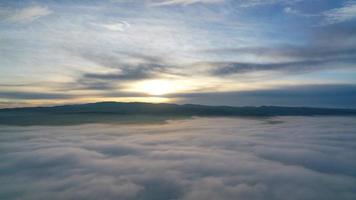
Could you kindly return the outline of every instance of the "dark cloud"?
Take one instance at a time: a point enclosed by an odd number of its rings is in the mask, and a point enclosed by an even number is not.
[[[329,199],[352,200],[356,198],[356,175],[353,170],[356,166],[355,156],[355,119],[346,117],[279,117],[266,119],[220,118],[212,118],[175,121],[159,125],[93,125],[45,127],[18,127],[0,126],[0,199],[102,199],[106,200],[117,199],[130,199],[161,200],[171,199],[194,200],[199,199],[216,200],[249,199],[253,200],[272,199]]]
[[[216,49],[206,50],[202,52],[208,53],[226,55],[248,55],[263,56],[272,58],[276,58],[293,59],[297,61],[303,61],[307,59],[314,60],[321,60],[325,59],[330,60],[334,60],[341,59],[339,60],[345,59],[356,58],[356,47],[332,48],[322,48],[321,46],[317,47],[305,47],[297,46],[285,45],[280,47],[247,47],[243,48],[221,49]]]
[[[112,72],[81,72],[73,83],[69,83],[64,87],[73,90],[96,90],[117,93],[116,91],[121,88],[121,84],[124,82],[147,79],[159,77],[165,74],[169,74],[168,70],[168,66],[161,58],[149,55],[132,52],[120,51],[116,51],[108,53],[104,53],[91,51],[80,51],[79,57],[94,63],[102,67],[108,68]]]
[[[136,65],[133,67],[128,65],[125,69],[118,72],[110,73],[87,73],[83,74],[83,78],[86,79],[90,79],[109,80],[119,80],[123,81],[128,80],[137,80],[150,78],[155,76],[157,75],[154,75],[153,71],[157,66],[158,65],[144,64],[139,64],[141,65]]]
[[[264,47],[233,49],[209,50],[204,52],[231,55],[247,55],[262,56],[271,59],[271,58],[288,60],[290,61],[276,62],[213,62],[205,63],[213,67],[212,74],[215,75],[230,75],[238,73],[247,73],[257,71],[278,71],[288,73],[305,73],[313,71],[343,68],[347,67],[349,68],[353,68],[356,61],[356,47],[351,48],[351,47],[340,48],[304,47],[285,46],[285,47],[270,48]],[[199,65],[205,64],[203,62]]]
[[[28,92],[4,91],[0,91],[0,98],[17,99],[25,99],[29,100],[33,99],[70,99],[76,96],[74,96],[74,95],[62,93],[54,93],[42,92],[44,93],[38,92]]]
[[[223,76],[260,71],[277,71],[287,73],[304,73],[313,71],[330,69],[339,68],[339,65],[345,64],[345,63],[353,65],[356,61],[356,58],[349,59],[345,59],[341,60],[337,59],[323,60],[308,60],[287,62],[271,63],[250,63],[238,62],[206,63],[210,66],[214,66],[214,68],[211,72],[212,75]]]
[[[28,86],[28,84],[0,84],[0,87],[19,87]]]
[[[87,79],[112,80],[119,80],[123,81],[132,80],[137,80],[149,78],[156,76],[164,71],[166,66],[163,61],[163,60],[157,57],[136,53],[132,52],[116,51],[109,54],[98,53],[92,52],[86,52],[81,55],[83,58],[93,62],[101,66],[109,68],[116,69],[116,72],[108,73],[84,73],[82,78]],[[126,61],[127,59],[132,60],[131,63]]]
[[[152,68],[159,66],[163,61],[163,60],[157,57],[132,52],[116,51],[107,53],[93,52],[88,52],[86,51],[79,55],[83,58],[93,62],[96,63],[101,66],[106,67],[117,69],[120,69],[125,68],[131,66],[124,61],[128,59],[133,59],[138,63],[148,63],[152,64]],[[155,64],[158,66],[153,66],[153,64]],[[132,64],[133,67],[135,65],[133,64]]]
[[[209,66],[213,66],[212,75],[229,75],[239,73],[247,73],[257,71],[277,71],[287,73],[305,73],[313,71],[346,68],[355,68],[356,58],[356,25],[352,24],[341,24],[322,27],[314,27],[312,32],[308,37],[308,42],[304,45],[280,45],[252,47],[217,49],[204,50],[203,52],[209,55],[214,55],[230,57],[239,56],[245,56],[262,57],[263,59],[276,60],[272,62],[260,61],[262,62],[241,62],[237,60],[234,62],[208,62]]]
[[[0,98],[12,100],[10,101],[6,101],[0,102],[0,107],[16,107],[20,105],[27,105],[23,102],[17,102],[15,101],[30,100],[69,100],[86,97],[89,98],[93,98],[97,97],[102,98],[108,97],[110,98],[115,97],[119,98],[120,97],[147,97],[148,95],[143,93],[135,92],[128,92],[118,91],[111,88],[109,89],[105,86],[103,87],[99,85],[96,87],[93,86],[89,88],[75,88],[67,89],[71,87],[67,84],[63,90],[69,91],[67,90],[101,90],[94,93],[76,94],[71,94],[67,92],[57,93],[51,92],[53,93],[45,92],[16,92],[0,91]]]
[[[322,85],[311,85],[291,86],[269,89],[263,89],[250,91],[220,92],[201,93],[197,92],[193,93],[172,95],[172,97],[181,98],[180,103],[194,103],[214,105],[252,106],[268,105],[291,106],[299,106],[322,107],[349,107],[356,108],[356,85],[349,84],[337,84],[335,85],[326,84]]]
[[[71,83],[72,87],[71,89],[88,90],[111,90],[116,88],[117,89],[112,83],[106,81],[94,80],[82,78],[82,79],[77,80],[77,82],[73,83]]]
[[[56,91],[62,91],[60,92],[67,91],[86,90],[94,90],[105,91],[105,90],[109,91],[114,90],[120,88],[111,82],[103,80],[99,80],[82,78],[78,78],[78,79],[72,82],[57,84],[55,86]]]
[[[95,72],[86,72],[80,71],[76,76],[74,81],[63,84],[56,84],[56,90],[61,91],[90,90],[118,94],[118,90],[122,89],[121,84],[125,82],[140,80],[158,77],[164,74],[168,74],[167,70],[168,66],[161,58],[149,55],[132,52],[118,50],[104,53],[92,50],[72,49],[64,48],[69,52],[76,55],[85,60],[94,63],[99,66],[106,68],[111,72],[103,72],[99,70]],[[120,92],[120,96],[127,96],[128,93]],[[137,94],[133,95],[137,97]]]

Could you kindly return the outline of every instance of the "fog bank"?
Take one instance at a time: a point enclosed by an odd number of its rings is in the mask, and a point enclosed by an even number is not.
[[[276,117],[259,119],[237,118],[200,118],[170,121],[166,124],[138,125],[105,125],[97,124],[74,126],[34,126],[28,127],[0,126],[0,199],[87,199],[131,199],[164,200],[175,199],[188,200],[199,199],[214,200],[247,199],[251,200],[274,199],[306,200],[310,199],[351,200],[356,199],[356,118],[350,117]]]

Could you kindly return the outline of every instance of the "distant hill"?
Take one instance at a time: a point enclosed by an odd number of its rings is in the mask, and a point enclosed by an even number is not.
[[[88,123],[113,123],[120,122],[124,123],[135,122],[155,122],[169,119],[199,116],[231,116],[267,117],[274,116],[313,116],[317,115],[328,116],[356,116],[356,109],[343,109],[321,108],[295,107],[262,106],[260,107],[242,107],[220,106],[211,106],[187,104],[183,105],[173,104],[132,103],[110,102],[95,103],[75,105],[68,105],[49,107],[39,107],[17,108],[0,109],[0,124],[7,125],[64,125]]]

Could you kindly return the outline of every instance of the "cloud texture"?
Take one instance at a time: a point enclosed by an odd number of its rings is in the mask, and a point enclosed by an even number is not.
[[[106,125],[90,125],[59,127],[0,127],[0,199],[152,199],[156,200],[179,199],[185,200],[194,199],[287,199],[330,199],[351,200],[356,198],[356,163],[354,158],[356,151],[355,118],[339,118],[335,117],[315,118],[283,117],[285,118],[255,119],[232,119],[218,118],[175,121],[159,125],[128,126]]]
[[[326,87],[333,85],[356,85],[356,24],[356,0],[329,0],[319,1],[297,0],[118,0],[70,1],[24,0],[22,1],[0,1],[0,107],[7,107],[33,105],[52,105],[93,102],[98,101],[142,101],[179,103],[182,99],[171,98],[172,94],[178,97],[196,92],[196,96],[208,94],[212,103],[225,101],[229,105],[244,105],[232,98],[229,103],[221,96],[247,91],[251,93],[266,89],[277,90],[281,88],[300,87],[317,84]],[[350,107],[349,101],[339,101],[336,95],[327,96],[335,103],[322,104],[313,99],[315,95],[311,95],[302,100],[304,106]],[[282,96],[280,101],[268,101],[270,96],[258,96],[259,105],[270,105],[281,101],[285,105],[296,105],[293,100]],[[208,102],[206,98],[200,101],[195,98],[184,98],[184,102],[201,104]],[[155,81],[168,84],[157,84],[153,87],[142,86]],[[162,90],[162,86],[166,92],[157,99],[157,90]],[[350,93],[351,98],[345,96],[341,99],[352,99],[355,93]]]
[[[42,6],[36,5],[31,6],[27,7],[17,10],[11,14],[7,17],[7,20],[13,22],[31,22],[41,17],[43,17],[52,13],[52,12],[49,8]]]

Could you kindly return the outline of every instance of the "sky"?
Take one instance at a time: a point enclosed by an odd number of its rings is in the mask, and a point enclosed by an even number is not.
[[[255,106],[266,105],[356,108],[356,1],[352,0],[157,0],[94,0],[90,1],[70,0],[40,0],[20,1],[0,0],[0,107],[36,106],[105,101],[138,101],[160,103],[191,103],[212,105]]]

